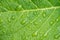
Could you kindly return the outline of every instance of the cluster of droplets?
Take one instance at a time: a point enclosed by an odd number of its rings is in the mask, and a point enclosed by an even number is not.
[[[8,22],[10,23],[14,20],[16,19],[14,18],[16,17],[12,16],[8,18]]]

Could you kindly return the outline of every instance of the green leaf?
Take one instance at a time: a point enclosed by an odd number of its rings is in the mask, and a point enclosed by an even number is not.
[[[0,0],[0,40],[60,40],[60,0]]]

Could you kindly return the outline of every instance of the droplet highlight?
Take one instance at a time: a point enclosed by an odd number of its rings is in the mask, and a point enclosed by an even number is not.
[[[1,17],[1,13],[0,15]]]
[[[59,20],[60,19],[56,19],[57,23]]]
[[[32,34],[32,37],[35,37],[39,34],[36,32]]]
[[[0,24],[4,21],[0,19]]]
[[[22,20],[20,23],[23,25],[26,23],[25,20]]]
[[[42,15],[44,19],[46,17],[46,13],[43,12]]]
[[[54,23],[54,21],[52,21],[48,24],[53,25]]]
[[[10,22],[15,20],[15,18],[16,17],[12,16],[8,18],[7,18],[9,23],[12,23]]]
[[[55,34],[54,37],[56,39],[60,38],[60,32],[59,34]]]
[[[17,7],[21,8],[23,6],[20,5]]]

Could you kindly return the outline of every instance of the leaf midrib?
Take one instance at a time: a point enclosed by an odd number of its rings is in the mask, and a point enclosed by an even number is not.
[[[60,6],[55,6],[57,7],[53,7],[43,8],[39,9],[41,8],[35,9],[26,10],[16,11],[4,11],[7,12],[29,12],[34,11],[45,10],[52,9],[56,9],[60,8]],[[1,11],[1,13],[2,13],[2,12]]]

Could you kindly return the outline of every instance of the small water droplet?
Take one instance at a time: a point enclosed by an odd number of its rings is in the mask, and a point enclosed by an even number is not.
[[[34,21],[33,24],[36,26],[38,23]]]
[[[59,21],[59,19],[56,19],[56,21]]]
[[[46,17],[46,13],[42,13],[42,16],[45,17]]]
[[[15,19],[15,18],[16,17],[12,16],[8,18],[8,22],[10,23],[11,21]]]
[[[10,17],[9,19],[8,17],[7,20],[10,24],[11,20]]]
[[[0,19],[0,24],[4,21]]]
[[[1,13],[0,15],[1,17]]]
[[[56,39],[60,38],[60,32],[59,34],[55,34],[54,37]]]
[[[52,21],[51,20],[50,25],[53,25],[54,23],[54,21]]]
[[[44,17],[47,15],[43,14]]]
[[[13,16],[11,16],[11,20],[14,20],[16,18]]]
[[[22,5],[18,5],[16,8],[17,11],[22,10],[23,10]]]
[[[50,29],[52,28],[48,29],[44,35],[45,36],[47,36],[49,32],[50,31],[52,30]]]
[[[37,32],[36,32],[32,34],[33,37],[37,36]]]
[[[25,20],[22,20],[20,23],[23,25],[26,23]]]
[[[21,8],[23,6],[20,5],[17,7]]]
[[[50,23],[53,24],[53,22]]]

